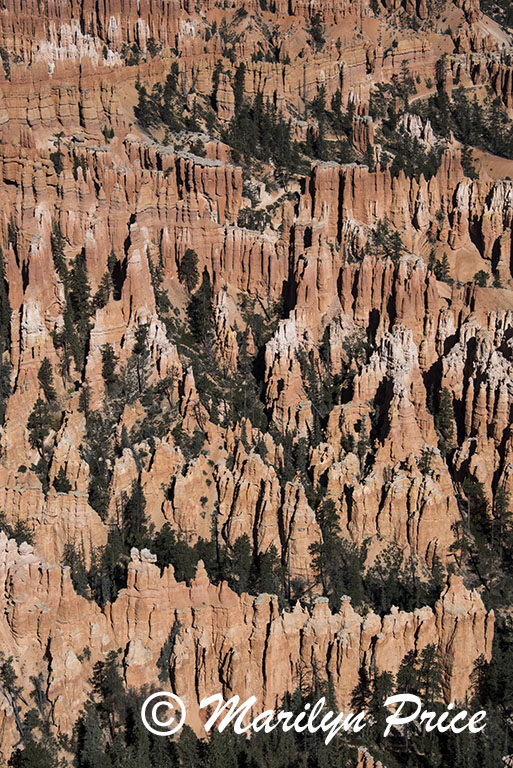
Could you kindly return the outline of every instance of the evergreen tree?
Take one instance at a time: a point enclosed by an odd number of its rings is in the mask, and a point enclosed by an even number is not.
[[[92,304],[94,309],[102,309],[107,305],[112,291],[112,278],[110,272],[105,272],[103,276],[98,289],[93,299],[93,303]]]
[[[108,393],[111,393],[117,384],[119,378],[115,371],[118,359],[114,352],[113,348],[111,344],[105,344],[102,348],[102,374]]]
[[[480,270],[475,273],[473,279],[476,284],[480,287],[486,287],[489,278],[489,274],[484,270]]]
[[[41,457],[45,457],[45,449],[44,444],[50,432],[51,426],[51,415],[47,404],[39,397],[35,403],[27,423],[29,431],[29,441],[31,446],[37,449]]]
[[[0,691],[11,708],[13,712],[17,729],[22,739],[25,737],[25,730],[21,721],[20,710],[20,702],[22,698],[23,689],[18,680],[13,664],[13,656],[7,657],[0,650]]]
[[[97,412],[89,412],[86,423],[87,428],[86,443],[84,450],[84,457],[88,463],[90,471],[89,493],[88,497],[89,503],[104,521],[107,515],[110,495],[109,487],[111,474],[110,463],[112,456],[112,424],[110,419]]]
[[[95,706],[92,702],[88,702],[85,707],[85,713],[82,715],[79,739],[80,748],[78,763],[78,768],[98,768],[101,764],[104,757],[105,750],[103,740],[103,735]]]
[[[204,268],[201,285],[191,298],[188,308],[188,315],[192,333],[199,342],[204,343],[207,341],[212,332],[213,316],[213,305],[212,288],[208,271]]]
[[[86,272],[83,254],[79,254],[74,259],[70,277],[70,283],[69,300],[75,321],[80,323],[89,317],[91,312],[90,299],[90,287]]]
[[[123,529],[125,542],[128,549],[135,547],[141,549],[150,545],[148,524],[145,511],[146,505],[146,501],[139,480],[134,480],[132,485],[131,494],[124,507],[123,514]]]
[[[433,644],[429,644],[421,651],[418,665],[419,683],[419,688],[421,696],[425,702],[431,706],[440,701],[442,697],[442,666],[436,648]]]
[[[93,677],[91,681],[93,694],[101,720],[109,726],[111,736],[115,734],[116,724],[119,718],[123,719],[126,709],[123,680],[119,670],[118,654],[114,651],[110,651],[104,661],[99,661],[95,664]]]
[[[8,353],[10,349],[10,340],[11,308],[8,295],[8,287],[5,275],[5,263],[2,249],[0,247],[0,426],[4,423],[7,404],[11,391],[10,377],[11,369],[11,365],[8,359]]]
[[[178,270],[178,276],[179,280],[186,288],[189,294],[194,290],[199,280],[198,263],[198,257],[195,251],[189,248],[185,252],[180,262]]]
[[[157,114],[155,110],[154,105],[147,92],[146,87],[142,85],[138,80],[136,84],[136,88],[138,93],[138,102],[134,110],[135,117],[141,126],[147,129],[157,124]]]
[[[450,266],[447,254],[445,251],[443,255],[441,261],[436,261],[434,268],[435,275],[437,279],[448,283],[452,282],[450,278]]]
[[[325,43],[324,30],[320,14],[316,13],[312,18],[309,33],[310,31],[311,40],[315,50],[318,51],[322,50]]]
[[[285,574],[283,566],[280,560],[276,546],[272,544],[267,551],[259,555],[257,559],[257,579],[254,587],[258,593],[276,594],[282,603],[283,601],[284,590],[283,587]]]
[[[71,491],[72,487],[70,482],[67,477],[66,472],[62,465],[54,479],[53,483],[55,490],[59,493],[67,493]]]
[[[135,343],[132,352],[132,357],[135,362],[135,367],[137,378],[138,391],[140,395],[144,391],[146,384],[147,367],[149,354],[147,346],[148,328],[148,324],[143,324],[138,326],[135,332]]]
[[[38,372],[38,378],[48,403],[54,403],[57,397],[54,385],[52,365],[47,357],[45,357],[42,362]]]
[[[66,357],[71,353],[75,361],[75,365],[79,371],[83,370],[89,340],[91,307],[90,288],[84,265],[84,255],[79,253],[73,261],[73,265],[65,286],[66,292],[66,304],[64,312],[64,330],[55,340],[56,346],[63,348]]]
[[[248,534],[244,534],[236,540],[232,548],[230,555],[230,570],[237,581],[237,589],[240,593],[248,591],[253,560],[252,555],[252,547]]]
[[[435,418],[435,424],[440,435],[439,442],[439,448],[445,456],[450,451],[454,444],[455,434],[455,418],[451,392],[446,388],[442,388],[440,392],[438,408]]]
[[[243,61],[238,67],[235,73],[233,89],[234,97],[234,108],[236,115],[242,106],[244,97],[245,71],[246,67]]]
[[[89,597],[89,592],[88,575],[85,562],[85,557],[84,548],[82,544],[78,547],[69,541],[64,548],[64,563],[70,567],[73,586],[76,592],[83,597]]]

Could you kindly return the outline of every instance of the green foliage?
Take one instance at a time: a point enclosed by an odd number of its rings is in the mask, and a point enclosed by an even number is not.
[[[71,574],[71,578],[75,591],[80,595],[84,597],[89,597],[89,591],[88,576],[86,568],[84,548],[83,545],[77,546],[71,542],[67,542],[64,551],[64,564],[70,568]]]
[[[168,637],[162,648],[161,653],[157,662],[157,666],[160,670],[159,675],[159,680],[164,683],[169,679],[169,663],[171,654],[172,654],[176,639],[179,633],[181,626],[180,622],[176,619],[174,622]]]
[[[147,343],[148,331],[148,324],[142,324],[137,326],[135,333],[135,343],[132,352],[132,360],[134,364],[137,377],[138,393],[142,394],[145,388],[147,375],[147,369],[149,354]]]
[[[161,46],[155,41],[154,37],[149,37],[147,43],[147,49],[149,54],[151,58],[155,58],[161,50]]]
[[[8,523],[4,513],[0,511],[0,530],[5,532],[8,538],[15,539],[17,544],[19,545],[25,542],[32,545],[34,544],[34,536],[27,523],[19,519],[12,525]]]
[[[264,102],[263,94],[259,91],[252,102],[243,101],[232,119],[229,129],[223,137],[233,149],[232,153],[236,162],[242,157],[248,164],[253,160],[261,162],[272,162],[277,168],[285,172],[295,173],[300,171],[301,167],[298,145],[291,139],[291,127],[273,105]]]
[[[439,82],[437,93],[431,96],[427,100],[415,102],[412,109],[424,118],[429,118],[436,134],[444,138],[452,131],[457,140],[464,145],[462,161],[471,178],[476,176],[471,157],[469,147],[476,147],[507,158],[513,158],[513,131],[505,108],[498,97],[487,96],[481,104],[476,95],[471,96],[461,87],[454,91],[450,99]]]
[[[263,233],[267,227],[271,224],[272,218],[270,214],[264,209],[255,209],[248,207],[239,209],[237,221],[237,226],[239,227],[257,231]]]
[[[444,252],[441,260],[435,258],[433,253],[431,259],[430,257],[429,265],[433,270],[437,279],[441,281],[446,282],[450,284],[453,282],[450,276],[450,266],[448,258],[447,253]]]
[[[213,323],[213,302],[212,289],[210,279],[208,272],[205,267],[203,272],[201,285],[192,296],[187,309],[189,321],[192,333],[195,339],[201,343],[205,343],[209,338],[212,333]]]
[[[90,318],[93,308],[90,295],[90,287],[86,272],[83,253],[76,256],[73,262],[71,272],[68,271],[63,259],[62,241],[58,231],[55,235],[55,243],[52,247],[56,269],[64,283],[66,303],[63,314],[64,326],[62,331],[54,335],[54,344],[56,348],[62,350],[63,358],[62,364],[63,374],[69,375],[70,356],[73,356],[76,368],[81,373],[85,365],[91,327]]]
[[[57,397],[54,385],[52,365],[47,357],[45,357],[42,362],[38,372],[38,379],[40,383],[47,401],[50,404],[55,402]]]
[[[160,126],[164,126],[168,132],[175,133],[184,130],[196,132],[200,127],[199,120],[203,118],[207,124],[207,115],[199,105],[196,98],[190,106],[184,93],[180,92],[178,86],[179,74],[178,63],[174,60],[164,83],[155,83],[150,94],[144,85],[138,80],[136,84],[138,95],[138,102],[133,112],[141,126],[147,129]]]
[[[49,485],[48,476],[49,463],[53,453],[53,447],[46,444],[52,429],[58,429],[58,422],[53,418],[48,404],[39,397],[36,401],[28,419],[27,426],[29,433],[29,439],[30,445],[38,451],[39,457],[37,464],[33,465],[32,469],[38,476],[41,482],[44,492],[47,493]]]
[[[236,113],[239,112],[243,104],[244,96],[245,74],[245,64],[242,62],[238,67],[235,73],[233,86],[234,102],[234,108]]]
[[[81,168],[83,174],[83,178],[86,178],[87,167],[87,163],[85,155],[77,156],[73,150],[73,173],[75,181],[79,180],[78,179],[78,169]],[[103,133],[105,134],[105,127]]]
[[[325,43],[324,30],[321,17],[319,13],[316,13],[311,20],[311,25],[309,31],[310,36],[311,40],[313,46],[316,51],[321,51]]]
[[[324,593],[328,595],[333,610],[338,610],[340,606],[340,600],[342,596],[349,595],[357,606],[364,600],[364,593],[362,577],[364,552],[341,538],[341,531],[334,503],[331,499],[327,499],[320,507],[316,515],[322,534],[322,541],[310,545],[313,566],[323,587]]]
[[[513,3],[509,0],[485,0],[481,0],[480,6],[484,14],[492,17],[495,21],[503,27],[513,27]]]
[[[102,348],[102,376],[108,393],[111,394],[117,385],[120,377],[116,374],[116,368],[118,361],[118,359],[111,344],[105,344]]]
[[[155,535],[152,545],[152,550],[157,556],[157,561],[162,570],[171,564],[174,568],[175,578],[179,581],[185,581],[189,583],[194,576],[197,564],[200,559],[195,547],[190,547],[183,538],[177,538],[176,534],[171,528],[169,523],[165,523],[159,532]]]
[[[110,141],[114,136],[114,130],[112,126],[109,126],[105,125],[102,130],[102,132],[104,136],[106,142],[110,142]],[[84,176],[85,174],[85,168],[84,170]]]
[[[313,446],[319,445],[322,438],[322,428],[326,426],[327,419],[334,405],[338,403],[341,392],[341,387],[350,383],[343,375],[332,375],[328,365],[324,370],[312,352],[309,356],[302,348],[298,352],[298,357],[303,377],[305,389],[313,409],[313,423],[310,435],[310,441]]]
[[[109,300],[113,289],[111,273],[105,271],[97,291],[93,298],[92,303],[93,309],[101,309],[105,307]]]
[[[434,452],[431,447],[424,447],[420,458],[418,462],[418,468],[421,473],[425,476],[432,476],[432,463]]]
[[[2,249],[0,247],[0,425],[4,424],[7,404],[11,391],[10,377],[11,371],[11,366],[8,356],[10,349],[10,334],[11,316],[12,312],[9,300],[7,281],[5,275],[5,263]]]
[[[90,479],[88,491],[88,502],[104,521],[107,515],[110,495],[111,461],[113,457],[112,432],[113,428],[113,421],[108,415],[98,412],[88,414],[86,421],[86,437],[83,455],[90,468]]]
[[[431,706],[442,701],[442,665],[435,646],[429,643],[419,654],[414,651],[407,654],[403,660],[397,676],[397,686],[399,690],[416,694]]]
[[[451,392],[446,388],[442,388],[439,394],[439,399],[437,411],[435,417],[435,425],[439,434],[439,446],[443,455],[447,455],[454,446],[455,438],[455,418]]]
[[[396,264],[405,252],[405,248],[400,235],[398,231],[394,229],[386,217],[384,220],[380,220],[371,232],[366,248],[367,252],[375,256],[383,256],[391,258]]]
[[[54,167],[56,174],[59,176],[62,172],[64,168],[62,157],[64,156],[60,149],[59,145],[55,152],[50,153],[50,159]]]
[[[149,97],[145,86],[142,85],[138,82],[136,86],[138,94],[138,102],[134,110],[135,117],[143,128],[148,128],[157,125],[159,117],[157,112],[155,110],[154,105]]]
[[[65,240],[62,234],[59,224],[54,220],[52,224],[51,244],[51,248],[54,265],[56,271],[64,285],[66,284],[68,277],[68,271],[65,259],[64,249],[65,245]]]
[[[124,506],[122,515],[124,540],[128,550],[135,546],[139,549],[151,546],[150,530],[145,511],[146,506],[146,502],[140,482],[134,479],[131,490],[131,494]]]
[[[45,442],[50,433],[52,425],[52,420],[50,411],[47,403],[38,397],[28,418],[27,426],[29,431],[29,441],[31,446],[37,449],[41,457],[46,455]]]
[[[489,278],[489,274],[484,270],[480,270],[475,273],[473,279],[477,286],[482,287],[486,287]]]
[[[163,269],[161,260],[155,265],[148,253],[148,261],[153,289],[158,313],[160,318],[167,324],[167,317],[166,317],[171,309],[171,304],[166,290],[163,286]]]
[[[69,493],[72,489],[71,483],[67,477],[65,469],[61,466],[57,474],[54,479],[53,483],[55,490],[59,493]]]
[[[420,179],[421,175],[428,181],[437,173],[441,163],[442,147],[433,147],[428,150],[417,138],[409,135],[406,131],[396,130],[384,141],[384,147],[388,152],[392,152],[394,156],[390,166],[390,172],[395,178],[402,170],[407,177]]]
[[[392,606],[396,606],[405,611],[411,611],[418,607],[425,605],[433,606],[440,594],[443,584],[443,570],[438,558],[434,558],[431,572],[420,578],[420,563],[412,556],[405,558],[403,552],[395,545],[389,545],[376,559],[373,565],[368,569],[364,580],[366,596],[375,611],[382,614],[390,612]]]
[[[2,46],[0,46],[0,58],[1,58],[4,71],[6,79],[9,80],[11,79],[10,60],[9,54],[7,50]]]
[[[191,294],[196,287],[199,280],[198,261],[198,257],[196,253],[193,249],[187,248],[180,262],[178,269],[178,279],[185,287],[188,293]]]
[[[138,44],[135,42],[129,47],[125,42],[122,46],[121,51],[121,55],[122,59],[126,62],[127,66],[135,66],[139,63],[141,56],[141,51]]]
[[[29,678],[33,685],[31,696],[38,708],[28,708],[22,722],[17,702],[15,706],[15,716],[20,734],[23,747],[15,750],[9,762],[10,768],[38,768],[43,765],[47,768],[60,768],[63,764],[59,757],[59,745],[52,732],[50,713],[42,692],[42,676]],[[29,702],[23,701],[29,706]]]

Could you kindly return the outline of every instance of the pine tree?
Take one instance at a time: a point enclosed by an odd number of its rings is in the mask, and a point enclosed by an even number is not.
[[[21,737],[25,735],[20,716],[20,700],[22,697],[23,688],[19,684],[18,679],[13,664],[13,656],[5,657],[4,653],[0,650],[0,691],[3,695],[12,709],[14,714],[16,725]]]
[[[419,681],[417,669],[417,659],[416,652],[413,650],[406,654],[401,663],[397,677],[397,689],[402,692],[409,693],[417,693],[419,689]]]
[[[435,417],[435,424],[438,430],[440,437],[439,444],[441,452],[445,455],[450,451],[454,444],[455,430],[455,423],[454,410],[452,400],[452,396],[449,390],[444,387],[440,393],[438,411]]]
[[[145,389],[148,357],[149,354],[147,346],[148,326],[146,323],[138,326],[135,332],[135,343],[132,352],[133,360],[135,360],[135,365],[137,377],[138,391],[140,395]]]
[[[65,545],[64,552],[64,563],[71,568],[71,578],[75,591],[83,597],[89,597],[89,588],[84,549],[83,544],[76,546],[71,541]]]
[[[105,344],[102,348],[102,375],[108,392],[110,393],[118,382],[119,378],[115,371],[118,359],[111,344]]]
[[[93,309],[102,309],[107,305],[112,291],[112,278],[110,272],[105,272],[103,276],[98,289],[93,299]]]
[[[198,257],[195,251],[189,248],[185,252],[180,262],[178,270],[178,276],[179,280],[186,288],[189,294],[194,290],[199,280],[198,263]]]
[[[51,415],[47,404],[39,397],[35,403],[32,411],[29,417],[27,424],[29,431],[29,441],[31,446],[37,449],[42,458],[45,454],[44,443],[50,432],[51,424]]]
[[[57,221],[53,221],[51,239],[51,250],[55,269],[60,278],[63,283],[66,283],[68,276],[68,271],[65,259],[64,249],[65,245],[65,240],[59,225]]]
[[[249,585],[253,559],[252,556],[252,547],[248,534],[244,534],[236,540],[232,548],[230,555],[230,570],[236,580],[235,588],[241,593],[247,591]]]
[[[95,664],[93,677],[91,681],[93,694],[98,699],[97,708],[101,719],[109,725],[111,735],[114,735],[118,718],[123,717],[125,710],[125,701],[123,680],[119,670],[118,654],[114,651],[110,651],[104,661],[100,661]]]
[[[257,563],[258,576],[257,579],[257,588],[259,592],[277,595],[280,600],[283,600],[284,569],[280,561],[276,546],[273,543],[264,554],[260,554]]]
[[[489,274],[484,270],[480,270],[475,273],[473,279],[477,286],[482,287],[486,287],[489,278]]]
[[[377,744],[381,745],[383,741],[383,736],[386,725],[387,710],[383,706],[385,700],[394,692],[395,682],[393,674],[387,671],[380,673],[374,670],[372,685],[372,690],[369,703],[369,713],[372,718],[372,728],[373,736]]]
[[[70,286],[69,299],[73,313],[73,316],[76,322],[81,323],[91,315],[90,295],[90,287],[85,268],[84,259],[83,254],[79,254],[74,259],[70,277]]]
[[[188,308],[188,315],[192,333],[199,342],[205,343],[208,339],[212,331],[213,317],[213,305],[212,288],[208,271],[204,268],[201,285],[191,298]]]
[[[244,96],[245,74],[246,67],[243,61],[238,67],[235,74],[233,87],[234,99],[234,105],[235,113],[238,113],[243,103]]]
[[[493,515],[494,521],[492,535],[492,549],[494,546],[498,549],[500,560],[502,561],[504,548],[509,551],[513,548],[512,511],[511,507],[510,496],[504,487],[499,487],[496,491],[493,508]]]
[[[82,716],[81,721],[80,748],[79,749],[78,764],[79,768],[98,768],[103,758],[104,752],[103,733],[98,718],[95,706],[92,702],[88,702],[85,707],[85,712]]]
[[[84,254],[80,254],[74,259],[72,269],[66,284],[66,306],[64,312],[64,329],[58,340],[58,345],[63,347],[66,357],[71,352],[78,370],[82,371],[84,366],[90,331],[90,317],[92,309],[90,295],[90,286],[84,266]]]
[[[421,698],[431,706],[435,703],[440,701],[442,696],[442,666],[436,648],[434,644],[429,644],[420,653],[418,669],[419,675],[419,687]]]
[[[54,403],[57,397],[54,385],[52,365],[47,357],[45,357],[42,362],[38,372],[38,378],[48,403]]]
[[[89,412],[87,420],[87,438],[84,456],[89,465],[90,473],[90,479],[88,491],[88,502],[104,521],[108,512],[110,493],[110,479],[111,475],[110,462],[112,458],[112,421],[98,412]]]
[[[65,470],[62,465],[54,479],[53,483],[55,490],[59,493],[67,493],[71,491],[72,487]]]
[[[131,494],[124,507],[123,514],[123,529],[126,546],[129,548],[136,547],[140,549],[149,545],[149,533],[148,524],[145,511],[146,505],[146,501],[139,480],[134,480],[132,485]]]
[[[152,101],[149,97],[146,88],[137,81],[136,86],[138,93],[138,102],[136,107],[134,107],[134,113],[137,120],[143,128],[147,128],[151,127],[157,123],[157,116]]]
[[[8,353],[10,349],[10,332],[11,316],[12,312],[9,300],[7,280],[5,274],[5,263],[2,249],[0,247],[0,425],[4,423],[7,404],[11,391],[10,377],[11,369],[11,365],[8,359]]]
[[[452,282],[450,278],[450,266],[447,254],[445,251],[443,255],[441,261],[436,261],[434,268],[435,275],[437,279],[448,283]]]

